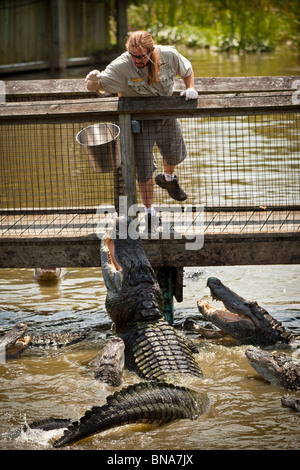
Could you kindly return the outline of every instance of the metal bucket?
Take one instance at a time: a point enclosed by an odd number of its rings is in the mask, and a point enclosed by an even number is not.
[[[90,165],[95,172],[100,172],[104,173],[112,171],[116,169],[121,165],[121,161],[118,137],[121,129],[116,125],[111,123],[101,123],[89,126],[81,130],[76,136],[76,140],[83,148],[89,160]]]

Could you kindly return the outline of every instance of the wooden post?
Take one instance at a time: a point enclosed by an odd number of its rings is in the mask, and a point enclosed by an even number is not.
[[[120,137],[120,146],[122,169],[122,173],[124,184],[125,190],[125,194],[127,197],[127,205],[128,209],[132,205],[137,203],[136,188],[136,178],[133,135],[131,129],[131,114],[125,114],[123,115],[119,115]]]
[[[117,44],[118,48],[124,50],[125,39],[128,31],[127,18],[127,1],[125,0],[117,0],[116,3],[117,28]]]
[[[66,0],[51,0],[52,37],[51,46],[51,52],[50,56],[51,58],[50,65],[51,69],[58,69],[62,70],[66,68]]]

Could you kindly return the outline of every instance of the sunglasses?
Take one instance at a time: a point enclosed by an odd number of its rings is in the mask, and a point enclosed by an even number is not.
[[[132,53],[129,51],[129,54],[133,57],[137,59],[139,59],[146,58],[150,52],[150,48],[147,53],[142,55],[136,55]]]

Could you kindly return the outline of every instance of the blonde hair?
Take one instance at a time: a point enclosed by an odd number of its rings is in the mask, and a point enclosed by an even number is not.
[[[137,31],[130,35],[130,36],[127,40],[126,45],[127,51],[131,48],[142,48],[145,52],[145,54],[152,50],[152,53],[149,59],[148,76],[148,84],[151,85],[159,80],[160,64],[160,59],[158,54],[155,49],[153,50],[154,46],[154,42],[151,34],[146,31]]]

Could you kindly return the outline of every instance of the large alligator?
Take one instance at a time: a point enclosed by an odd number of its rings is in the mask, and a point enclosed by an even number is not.
[[[25,335],[29,327],[24,323],[18,323],[13,328],[0,338],[0,349],[5,357],[5,359],[12,359],[17,358],[30,346],[47,346],[60,348],[66,346],[76,343],[84,339],[86,335],[81,333],[64,332],[56,333],[54,332],[41,334],[35,336]]]
[[[201,378],[203,374],[187,344],[175,330],[163,317],[162,312],[163,300],[161,291],[153,270],[142,247],[140,239],[134,240],[128,237],[124,240],[120,236],[120,223],[131,223],[127,220],[116,224],[114,239],[107,236],[101,243],[101,262],[104,280],[107,287],[106,308],[114,324],[119,338],[124,342],[126,366],[137,371],[139,376],[152,382],[142,382],[123,389],[108,397],[106,405],[94,407],[86,412],[79,422],[72,423],[61,438],[54,443],[54,447],[61,447],[113,427],[129,423],[146,422],[167,423],[175,419],[195,419],[209,408],[209,400],[206,393],[192,390],[186,387],[175,386],[173,382],[189,377]]]
[[[283,353],[275,353],[267,351],[254,347],[249,347],[245,352],[247,358],[252,367],[266,380],[272,384],[276,384],[289,390],[300,390],[300,361]]]
[[[209,288],[213,299],[222,301],[225,307],[217,309],[205,301],[199,299],[197,303],[199,310],[205,318],[219,328],[221,335],[228,334],[239,344],[248,344],[266,346],[278,343],[289,343],[294,339],[290,331],[286,330],[280,322],[274,318],[254,301],[247,301],[227,287],[217,278],[210,277],[206,283]],[[205,330],[200,331],[205,336]]]

